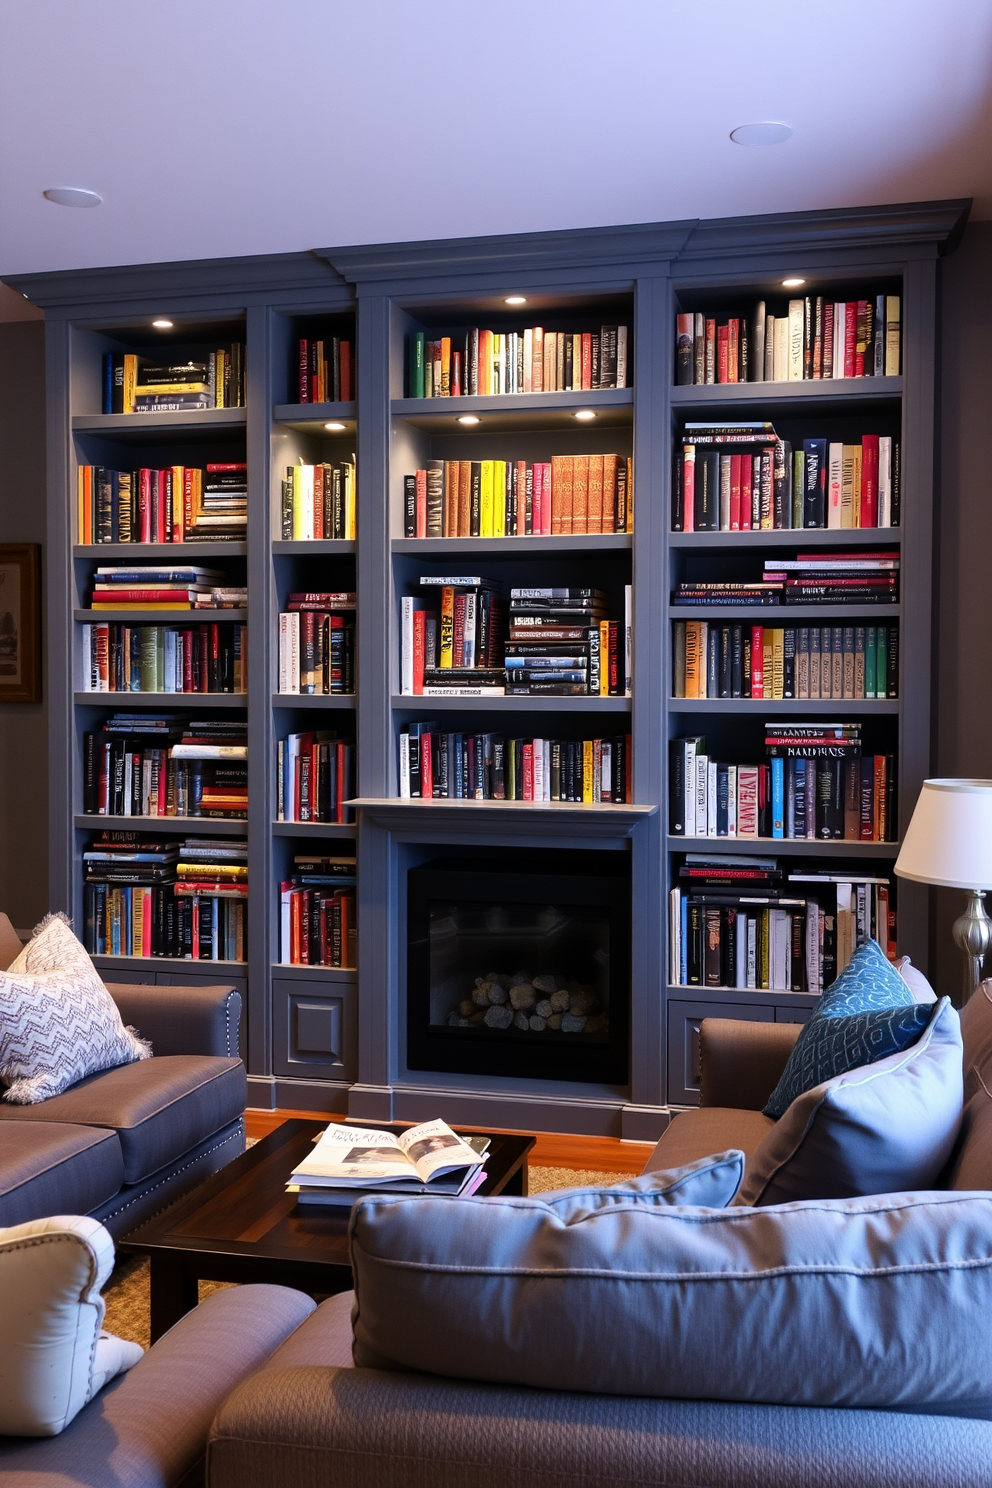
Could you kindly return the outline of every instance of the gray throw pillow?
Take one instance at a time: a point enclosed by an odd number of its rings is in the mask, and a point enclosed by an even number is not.
[[[779,1204],[797,1200],[842,1198],[929,1188],[935,1184],[952,1154],[961,1120],[963,1093],[963,1066],[960,1018],[946,997],[937,1004],[927,1028],[914,1046],[864,1067],[847,1071],[803,1093],[764,1137],[748,1163],[745,1179],[735,1203],[744,1206]]]
[[[744,1175],[745,1155],[741,1150],[731,1149],[676,1168],[657,1170],[607,1186],[585,1186],[542,1192],[540,1200],[571,1220],[581,1212],[590,1212],[635,1200],[643,1204],[673,1204],[720,1208],[730,1205],[737,1193]]]
[[[747,1209],[710,1209],[629,1202],[571,1216],[538,1197],[455,1200],[435,1204],[398,1196],[362,1199],[351,1214],[351,1254],[355,1282],[354,1355],[356,1365],[558,1390],[650,1397],[887,1409],[992,1418],[992,1194],[930,1193]]]

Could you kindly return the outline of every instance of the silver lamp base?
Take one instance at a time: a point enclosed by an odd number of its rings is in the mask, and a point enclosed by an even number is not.
[[[982,980],[982,964],[986,953],[992,945],[992,922],[985,908],[984,891],[970,890],[967,909],[954,923],[952,932],[955,941],[965,955],[964,979],[962,989],[962,1005],[967,1002],[974,993]]]

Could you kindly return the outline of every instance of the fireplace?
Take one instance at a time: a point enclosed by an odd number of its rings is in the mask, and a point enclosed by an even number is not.
[[[408,870],[407,1060],[409,1069],[617,1085],[627,1082],[630,999],[630,929],[629,868],[625,855],[609,852],[512,851],[471,849]]]

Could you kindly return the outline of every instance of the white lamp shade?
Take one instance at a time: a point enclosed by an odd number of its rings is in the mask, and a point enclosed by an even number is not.
[[[932,779],[925,780],[895,866],[896,875],[933,885],[981,890],[992,889],[992,780],[970,779]]]

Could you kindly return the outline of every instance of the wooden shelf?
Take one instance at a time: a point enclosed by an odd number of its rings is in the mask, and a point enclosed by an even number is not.
[[[100,434],[118,443],[152,444],[178,438],[183,442],[213,441],[227,434],[238,435],[246,431],[247,409],[243,408],[204,409],[188,412],[139,413],[100,415],[74,415],[71,419],[72,434]]]
[[[767,410],[785,412],[794,407],[804,412],[804,405],[813,405],[827,413],[846,412],[848,407],[885,402],[897,404],[903,395],[903,377],[875,377],[779,382],[755,382],[731,384],[678,386],[670,388],[670,399],[673,410],[680,415],[696,409],[705,416],[715,407],[730,405],[737,409],[742,405],[754,405]]]
[[[121,706],[126,702],[128,711],[137,708],[161,709],[167,708],[182,712],[190,708],[198,710],[215,708],[228,709],[248,709],[248,693],[205,693],[141,692],[119,691],[98,692],[82,691],[73,694],[73,702],[78,706]]]
[[[541,557],[551,555],[574,555],[578,557],[593,557],[599,552],[630,551],[633,546],[633,534],[611,534],[581,534],[483,538],[393,538],[390,545],[392,553],[417,556],[469,554],[485,557]]]
[[[727,713],[758,714],[779,713],[801,715],[824,716],[834,713],[841,715],[899,715],[900,705],[899,699],[800,699],[772,700],[748,698],[734,699],[688,699],[677,698],[668,700],[669,710],[674,713]]]
[[[455,432],[465,437],[495,429],[520,431],[576,427],[576,410],[594,409],[596,419],[577,425],[583,428],[630,426],[633,416],[634,396],[632,388],[576,392],[466,396],[457,398],[393,399],[390,405],[391,416],[423,430]],[[473,426],[459,425],[458,418],[467,414],[478,416],[480,422]]]
[[[630,713],[632,708],[632,699],[627,697],[571,696],[451,696],[435,697],[426,694],[414,696],[393,695],[392,706],[395,712],[467,712],[545,713],[550,711],[572,713]]]
[[[670,532],[668,536],[669,547],[679,549],[725,548],[729,551],[736,551],[743,547],[846,548],[902,547],[904,530],[901,526],[886,528],[847,529],[805,529],[751,530],[735,532]]]
[[[354,434],[356,430],[356,402],[329,402],[313,404],[278,404],[273,407],[272,416],[274,423],[288,426],[300,432],[319,435],[325,438],[343,438],[345,434]],[[345,423],[347,427],[344,431],[327,431],[320,426],[329,421]]]
[[[225,542],[200,541],[177,543],[109,543],[74,545],[72,551],[74,557],[101,560],[133,560],[134,567],[148,566],[155,567],[164,566],[156,560],[169,559],[169,566],[182,567],[186,561],[201,558],[229,557],[244,558],[247,553],[247,543],[235,541]]]
[[[858,859],[862,857],[896,859],[900,849],[900,843],[803,839],[780,839],[725,837],[690,837],[668,836],[667,843],[669,852],[682,852],[751,853],[763,856],[802,856]]]
[[[143,834],[165,833],[192,837],[201,836],[226,836],[245,837],[247,830],[247,819],[233,819],[221,820],[210,818],[181,817],[111,816],[79,814],[74,817],[74,824],[77,829],[95,831],[131,831]]]
[[[132,625],[141,624],[155,625],[164,624],[199,624],[220,622],[245,623],[247,619],[247,609],[154,610],[143,611],[126,609],[94,611],[90,609],[73,610],[73,619],[85,623],[119,623]]]

